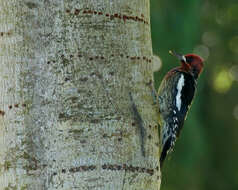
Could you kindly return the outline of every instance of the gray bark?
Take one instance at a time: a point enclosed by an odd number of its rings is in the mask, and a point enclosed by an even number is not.
[[[150,29],[149,0],[37,0],[9,0],[0,2],[0,98],[0,160],[1,166],[0,189],[8,190],[12,189],[22,190],[27,189],[31,190],[58,189],[66,190],[77,189],[116,189],[157,190],[160,186],[159,151],[157,116],[148,82],[153,79],[153,59]]]

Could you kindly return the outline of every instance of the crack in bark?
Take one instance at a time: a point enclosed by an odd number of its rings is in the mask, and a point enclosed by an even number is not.
[[[136,122],[137,120],[138,128],[140,133],[141,147],[142,156],[145,157],[145,149],[144,144],[145,146],[145,140],[146,132],[144,126],[143,121],[140,115],[133,99],[131,92],[129,92],[130,99],[132,104],[132,108],[134,115]]]
[[[124,172],[123,181],[122,190],[124,190],[125,181],[126,171]]]

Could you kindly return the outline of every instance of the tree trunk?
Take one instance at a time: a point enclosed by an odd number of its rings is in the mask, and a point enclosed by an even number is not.
[[[0,90],[1,95],[0,108],[0,123],[1,130],[0,137],[0,158],[1,164],[0,189],[34,190],[57,189],[71,190],[75,189],[142,190],[158,190],[160,186],[159,151],[159,144],[157,118],[149,83],[153,78],[153,59],[150,29],[149,0],[72,0],[68,1],[58,0],[9,0],[0,2]]]

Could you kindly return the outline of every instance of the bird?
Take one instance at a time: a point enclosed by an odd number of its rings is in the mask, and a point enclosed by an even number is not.
[[[162,167],[167,155],[172,152],[176,141],[180,134],[184,124],[188,112],[193,101],[197,86],[197,82],[199,77],[203,70],[204,65],[201,57],[195,54],[180,55],[173,51],[169,51],[170,54],[178,58],[180,62],[180,66],[174,68],[167,73],[164,77],[161,83],[157,93],[159,109],[159,123],[161,127],[160,132],[161,145],[160,162],[160,167]]]

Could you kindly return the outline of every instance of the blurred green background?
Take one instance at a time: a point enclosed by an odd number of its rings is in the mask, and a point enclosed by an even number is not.
[[[238,190],[238,81],[238,0],[175,0],[171,1],[163,0],[151,0],[151,21],[153,45],[154,53],[160,56],[163,65],[160,71],[155,73],[156,88],[158,88],[160,82],[165,73],[172,68],[178,65],[178,60],[167,53],[171,49],[183,54],[192,53],[196,53],[204,58],[205,62],[205,66],[204,71],[199,79],[197,95],[189,113],[179,140],[177,141],[175,150],[169,157],[165,163],[162,174],[162,190],[233,190]]]

